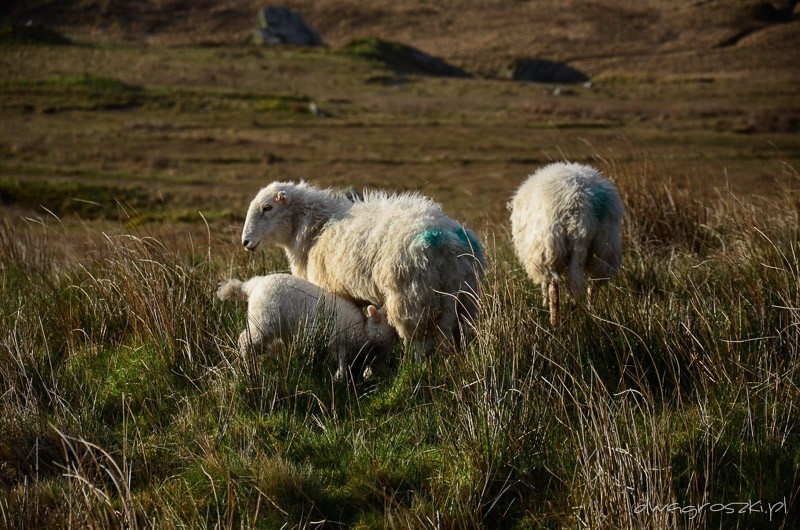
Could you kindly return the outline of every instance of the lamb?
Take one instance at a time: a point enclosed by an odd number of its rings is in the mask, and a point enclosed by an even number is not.
[[[377,191],[365,191],[362,199],[352,201],[342,194],[300,182],[275,182],[261,189],[249,205],[241,241],[247,251],[254,251],[264,242],[274,243],[284,248],[293,274],[360,305],[369,303],[386,307],[389,321],[404,341],[414,346],[417,361],[442,345],[460,350],[462,336],[478,313],[478,294],[486,262],[481,244],[474,233],[444,214],[440,205],[417,193],[389,194]]]
[[[540,169],[522,184],[509,204],[511,212],[512,238],[516,253],[531,278],[542,286],[545,308],[549,304],[551,325],[555,325],[559,319],[559,298],[558,281],[566,273],[566,283],[572,297],[579,300],[584,294],[584,272],[595,282],[589,284],[589,299],[592,299],[592,286],[601,284],[616,276],[620,267],[622,247],[621,238],[621,225],[624,211],[621,199],[615,186],[590,166],[565,162],[551,164]]]
[[[238,344],[240,355],[246,356],[263,345],[270,345],[279,340],[288,340],[300,334],[322,329],[328,339],[328,351],[338,360],[337,380],[350,376],[352,381],[358,382],[366,362],[374,356],[381,360],[391,350],[397,338],[395,330],[389,325],[385,309],[378,310],[374,305],[367,306],[367,315],[353,303],[323,290],[307,281],[288,274],[272,274],[265,276],[257,276],[243,282],[234,278],[221,283],[216,296],[221,300],[236,298],[248,301],[248,327],[239,335]]]

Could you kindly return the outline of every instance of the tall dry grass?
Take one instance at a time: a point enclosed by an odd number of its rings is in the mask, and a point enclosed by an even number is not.
[[[244,321],[244,308],[219,304],[212,298],[218,280],[286,268],[277,251],[248,258],[213,238],[188,240],[177,229],[124,231],[4,220],[0,228],[0,521],[8,528],[56,526],[160,528],[210,527],[547,528],[790,528],[798,524],[800,445],[795,417],[800,401],[798,362],[800,291],[798,251],[798,174],[790,168],[780,178],[781,192],[767,197],[738,197],[723,190],[702,197],[670,183],[649,161],[636,167],[601,158],[596,162],[615,178],[627,205],[623,272],[590,308],[572,304],[559,328],[550,327],[535,286],[521,272],[501,231],[488,235],[491,259],[475,333],[462,356],[436,356],[419,366],[398,346],[388,375],[356,389],[335,382],[319,340],[297,341],[283,357],[238,359],[234,344]]]

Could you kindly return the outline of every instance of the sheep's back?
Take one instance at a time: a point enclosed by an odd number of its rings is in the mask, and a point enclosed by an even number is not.
[[[252,324],[272,335],[287,338],[306,329],[307,326],[330,319],[335,325],[338,331],[349,333],[356,332],[363,328],[364,316],[360,309],[350,302],[334,295],[307,281],[288,274],[274,274],[252,279],[245,283],[249,294],[248,307],[248,318]]]
[[[382,194],[366,194],[364,201],[355,203],[344,218],[330,222],[323,231],[309,254],[309,279],[331,291],[354,300],[384,305],[388,293],[402,293],[410,298],[423,302],[432,296],[432,288],[452,292],[448,285],[443,285],[443,271],[451,268],[458,254],[463,254],[466,250],[456,237],[442,237],[441,234],[456,234],[463,231],[460,225],[445,215],[439,206],[431,200],[416,194],[389,196]]]
[[[546,166],[530,176],[520,187],[512,200],[512,237],[519,256],[528,265],[529,273],[535,273],[530,268],[536,269],[542,274],[563,269],[572,248],[579,244],[588,249],[598,234],[618,231],[622,216],[622,205],[616,187],[590,167],[578,164],[557,163]]]

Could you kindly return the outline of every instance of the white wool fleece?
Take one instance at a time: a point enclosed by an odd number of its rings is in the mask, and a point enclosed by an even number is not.
[[[330,352],[338,359],[338,375],[345,376],[350,372],[350,366],[359,355],[362,361],[375,350],[381,355],[391,350],[397,337],[394,329],[390,326],[384,309],[378,310],[372,305],[367,310],[367,315],[353,303],[326,291],[307,281],[288,274],[274,274],[254,277],[244,282],[234,279],[222,282],[216,296],[221,300],[236,298],[248,301],[248,328],[239,336],[239,347],[241,355],[247,355],[257,346],[277,340],[289,340],[315,329],[324,328]],[[358,369],[353,372],[357,377],[362,370]]]
[[[565,276],[570,293],[577,298],[584,294],[583,273],[598,282],[606,281],[617,275],[621,260],[621,225],[624,213],[622,202],[616,187],[590,166],[567,162],[550,164],[530,176],[520,187],[509,204],[511,211],[512,238],[517,255],[529,276],[542,285],[544,296],[548,297],[549,286]]]
[[[444,214],[440,206],[428,198],[416,193],[390,194],[379,192],[365,192],[363,200],[352,202],[342,195],[302,183],[276,182],[262,189],[250,204],[241,242],[247,249],[254,250],[264,241],[275,242],[285,249],[293,273],[339,295],[363,304],[385,305],[390,322],[404,340],[416,343],[418,351],[430,352],[442,341],[458,347],[463,328],[477,316],[477,296],[486,262],[481,245],[475,234]]]

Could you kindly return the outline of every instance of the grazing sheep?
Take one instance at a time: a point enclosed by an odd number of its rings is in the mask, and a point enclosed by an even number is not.
[[[288,274],[274,274],[266,276],[256,276],[244,282],[233,279],[221,283],[216,296],[221,300],[236,298],[248,301],[248,328],[239,335],[238,344],[240,353],[245,356],[261,345],[270,344],[278,340],[288,340],[302,333],[322,329],[328,339],[328,347],[331,354],[336,356],[338,364],[337,379],[343,378],[352,372],[353,379],[357,381],[361,376],[367,357],[376,354],[383,356],[392,348],[397,338],[395,330],[390,326],[384,309],[379,310],[371,305],[367,308],[367,316],[353,303],[323,290],[307,281]]]
[[[241,241],[247,250],[254,251],[264,242],[274,243],[284,248],[294,275],[305,278],[327,290],[360,304],[370,303],[386,307],[390,324],[395,327],[402,340],[415,344],[417,361],[443,343],[458,349],[469,322],[477,317],[477,296],[486,263],[481,246],[475,234],[444,214],[439,204],[417,193],[391,194],[373,191],[365,192],[362,200],[351,201],[345,195],[303,183],[275,182],[261,189],[249,206]]]
[[[521,185],[508,206],[511,211],[512,237],[516,253],[530,277],[541,285],[546,307],[549,299],[551,324],[555,325],[559,318],[559,302],[558,281],[565,273],[568,288],[573,298],[578,299],[584,295],[583,277],[585,273],[598,284],[614,277],[618,273],[621,260],[621,224],[624,211],[616,186],[601,176],[593,167],[572,163],[553,163],[538,170]],[[591,299],[592,287],[590,283],[589,294]]]

